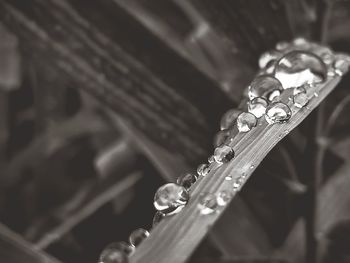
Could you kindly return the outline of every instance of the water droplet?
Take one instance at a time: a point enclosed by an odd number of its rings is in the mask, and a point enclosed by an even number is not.
[[[299,37],[298,37],[294,39],[293,42],[294,45],[299,47],[300,48],[306,49],[310,48],[310,42],[308,42],[305,38]]]
[[[157,191],[154,198],[154,207],[159,211],[167,215],[169,215],[177,213],[182,210],[182,209],[187,203],[189,199],[189,194],[186,189],[182,186],[178,185],[174,183],[169,183],[160,187]]]
[[[197,180],[197,176],[195,174],[189,173],[188,173],[181,175],[177,180],[177,184],[181,185],[182,186],[187,189],[189,189]]]
[[[145,239],[149,236],[149,232],[147,230],[140,228],[135,230],[130,234],[129,239],[129,241],[132,246],[136,247]]]
[[[197,206],[201,213],[201,214],[205,215],[212,214],[218,206],[216,196],[212,194],[201,194],[201,195],[199,198],[199,202]]]
[[[240,133],[241,132],[247,132],[257,125],[257,120],[255,116],[251,113],[244,112],[240,114],[237,119],[237,127]]]
[[[206,176],[210,171],[210,166],[207,164],[200,164],[197,169],[197,174],[200,176]]]
[[[217,147],[214,152],[214,160],[218,163],[220,164],[229,162],[235,156],[235,152],[234,152],[233,148],[227,145],[222,145],[218,147]]]
[[[155,227],[165,216],[164,214],[158,211],[157,211],[154,216],[153,219],[152,226]]]
[[[208,157],[208,161],[210,165],[212,163],[215,162],[214,155],[212,155]]]
[[[256,166],[252,165],[251,164],[250,169],[254,169],[255,167]]]
[[[276,45],[276,49],[281,51],[287,49],[290,45],[289,43],[285,41],[280,41],[282,42],[278,42]]]
[[[252,100],[248,102],[248,111],[253,114],[258,118],[262,117],[265,113],[266,108],[268,105],[268,104],[267,100],[261,97],[257,97]]]
[[[307,105],[307,104],[309,100],[306,93],[299,93],[293,96],[293,103],[296,107],[301,108],[302,108]]]
[[[314,92],[314,96],[317,97],[320,95],[316,92]]]
[[[285,104],[281,102],[273,102],[268,106],[266,110],[265,117],[266,121],[270,124],[279,123],[283,123],[289,120],[292,114],[292,113],[289,107]]]
[[[228,111],[222,116],[220,124],[220,129],[223,130],[231,128],[234,124],[238,116],[242,111],[241,111],[237,109],[231,109]]]
[[[217,203],[219,206],[223,206],[227,205],[230,200],[231,200],[232,194],[228,191],[222,190],[224,191],[219,192],[217,195]]]
[[[339,57],[341,58],[337,57],[333,64],[335,71],[336,74],[340,76],[344,75],[349,69],[350,63],[350,61],[346,59]]]
[[[225,129],[220,131],[215,135],[214,142],[214,147],[220,146],[222,144],[226,142],[230,139],[231,134],[231,130]]]
[[[272,51],[268,51],[262,54],[259,59],[259,66],[262,70],[264,68],[273,61],[277,61],[282,55],[282,53],[276,50],[270,50]]]
[[[226,182],[227,181],[231,181],[233,179],[232,175],[229,175],[225,177]]]
[[[300,93],[305,93],[307,92],[305,88],[306,86],[307,85],[302,85],[304,86],[297,87],[293,89],[293,95],[296,95]]]
[[[271,92],[278,90],[282,91],[283,89],[282,85],[279,80],[269,75],[261,75],[259,76],[258,76],[254,79],[249,87],[248,95],[250,99],[251,100],[257,97],[260,97],[269,98]]]
[[[233,186],[233,190],[238,191],[243,184],[245,180],[245,176],[243,177],[244,176],[240,176],[234,181]]]
[[[284,89],[298,87],[308,83],[312,84],[321,83],[326,79],[327,71],[326,67],[322,60],[317,56],[309,52],[303,51],[292,51],[280,59],[276,66],[275,71],[275,77],[281,82]]]
[[[131,246],[124,242],[116,242],[108,245],[102,252],[99,258],[99,263],[127,263],[128,261],[128,256],[131,252],[132,254],[133,249]]]

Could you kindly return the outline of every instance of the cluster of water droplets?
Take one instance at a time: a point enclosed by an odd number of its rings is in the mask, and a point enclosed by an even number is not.
[[[199,165],[196,172],[183,174],[173,183],[168,183],[160,187],[157,191],[154,198],[154,206],[157,211],[153,219],[153,226],[159,223],[164,217],[176,214],[184,208],[190,199],[190,190],[200,177],[206,176],[213,170],[231,161],[235,156],[235,152],[231,144],[235,135],[239,133],[248,133],[264,120],[269,125],[287,122],[292,116],[292,106],[299,110],[309,104],[311,90],[314,96],[318,96],[317,86],[328,78],[343,75],[348,71],[350,64],[350,56],[343,54],[334,54],[329,48],[306,40],[302,38],[298,38],[290,42],[280,42],[276,45],[276,49],[265,53],[259,59],[259,72],[247,89],[247,103],[243,109],[230,109],[222,117],[220,124],[220,130],[214,138],[214,153],[208,158],[208,162]],[[219,208],[227,205],[232,198],[235,191],[239,191],[248,178],[245,172],[237,176],[227,175],[224,180],[232,187],[230,189],[222,190],[215,194],[209,193],[200,194],[197,207],[202,215],[214,214]],[[127,258],[142,241],[148,237],[148,230],[138,229],[131,234],[128,243],[123,242],[113,243],[102,252],[99,261],[101,263],[127,263]],[[292,89],[291,95],[287,101],[279,99],[287,89]],[[254,164],[249,168],[254,169]],[[286,134],[290,131],[286,130]]]

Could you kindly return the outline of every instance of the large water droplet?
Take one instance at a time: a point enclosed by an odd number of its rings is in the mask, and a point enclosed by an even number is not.
[[[309,52],[303,51],[292,51],[281,58],[278,62],[275,69],[275,77],[281,82],[284,89],[296,87],[301,86],[308,83],[311,84],[315,84],[323,82],[326,78],[327,74],[327,70],[325,65],[321,59],[315,55]]]
[[[177,180],[177,184],[181,185],[182,186],[187,189],[189,189],[197,180],[197,176],[195,174],[189,173],[188,173],[181,175]]]
[[[223,130],[231,128],[234,124],[234,123],[238,116],[242,111],[241,111],[237,109],[230,109],[222,116],[220,124],[220,129]]]
[[[206,176],[210,171],[210,166],[207,164],[200,164],[197,168],[197,174],[200,176]]]
[[[266,110],[265,117],[266,121],[270,124],[279,123],[283,123],[289,120],[292,114],[292,113],[289,107],[285,104],[281,102],[273,102],[268,106]]]
[[[134,250],[131,246],[124,242],[116,242],[108,245],[102,252],[99,258],[99,263],[127,263],[128,261],[128,255]]]
[[[197,206],[201,213],[201,214],[205,215],[212,214],[218,206],[216,196],[212,194],[201,194],[201,195],[199,198],[199,202]]]
[[[140,228],[135,230],[130,234],[129,239],[130,244],[135,247],[137,246],[145,239],[149,236],[149,232],[147,230]]]
[[[186,205],[189,199],[189,194],[186,189],[182,186],[178,185],[174,183],[169,183],[160,187],[157,191],[154,198],[154,207],[159,211],[160,211],[165,214],[169,215],[177,213]]]
[[[217,194],[217,204],[220,206],[224,206],[228,204],[228,203],[231,199],[232,195],[229,191],[224,190],[222,191]]]
[[[268,105],[268,104],[267,100],[261,97],[257,97],[252,100],[248,102],[248,111],[253,114],[258,118],[262,117],[265,113],[266,108]]]
[[[215,149],[214,154],[214,158],[216,162],[220,164],[228,162],[235,156],[235,152],[234,152],[233,148],[227,145],[223,144]]]
[[[237,119],[237,127],[240,132],[247,132],[257,125],[257,118],[251,113],[244,112],[240,114]]]
[[[283,88],[281,82],[277,79],[269,75],[262,75],[258,76],[254,79],[249,87],[248,95],[250,99],[251,100],[257,97],[261,97],[268,98],[271,92],[275,90],[281,90],[282,92]]]

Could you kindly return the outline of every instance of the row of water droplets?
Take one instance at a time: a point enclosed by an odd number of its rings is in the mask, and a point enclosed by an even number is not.
[[[180,176],[175,183],[168,183],[160,187],[157,191],[154,198],[154,206],[157,211],[153,220],[153,226],[159,223],[164,217],[176,214],[182,210],[188,202],[190,197],[190,188],[195,184],[199,177],[203,177],[207,175],[213,170],[230,161],[236,156],[232,143],[234,136],[239,133],[246,133],[250,131],[265,119],[267,125],[287,122],[291,117],[293,113],[307,105],[312,96],[317,96],[319,84],[330,78],[347,73],[350,63],[350,58],[343,54],[335,54],[327,47],[313,43],[301,38],[297,38],[291,42],[281,42],[276,45],[276,49],[265,53],[259,58],[259,65],[260,69],[256,77],[246,90],[246,101],[240,109],[231,109],[224,114],[220,123],[220,130],[215,137],[214,141],[215,153],[208,158],[208,162],[198,166],[196,173],[188,173]],[[229,175],[225,177],[229,187],[216,193],[201,193],[197,207],[202,215],[208,215],[216,212],[218,207],[226,206],[232,198],[235,191],[239,191],[247,179],[248,175],[244,172],[237,176]],[[99,263],[127,263],[128,255],[132,254],[135,249],[149,234],[147,230],[137,229],[130,235],[129,243],[122,242],[112,243],[101,254]],[[287,101],[281,99],[282,93],[291,90],[290,95]],[[255,169],[252,164],[249,169]]]

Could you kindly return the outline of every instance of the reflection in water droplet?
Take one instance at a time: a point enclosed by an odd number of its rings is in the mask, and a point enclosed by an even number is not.
[[[268,98],[271,92],[275,91],[273,90],[278,90],[282,91],[283,89],[281,82],[277,79],[269,75],[260,75],[255,78],[249,87],[248,95],[250,99],[251,100],[257,97],[261,97]]]
[[[234,124],[234,123],[238,116],[242,111],[241,111],[237,109],[231,109],[228,111],[222,116],[220,124],[220,129],[223,130],[231,128]]]
[[[217,147],[214,152],[214,160],[219,164],[226,163],[230,161],[235,156],[235,152],[234,152],[233,148],[227,145],[222,145],[218,147]]]
[[[252,100],[248,102],[248,111],[253,114],[258,118],[262,117],[265,113],[266,108],[268,105],[268,104],[267,100],[261,97],[257,97]]]
[[[205,215],[212,214],[218,206],[216,196],[212,194],[201,194],[201,195],[199,198],[199,202],[197,206],[200,211],[201,214]]]
[[[273,90],[268,96],[268,99],[270,102],[278,99],[281,94],[281,91],[277,89]]]
[[[252,114],[250,113],[244,112],[240,114],[237,119],[237,127],[240,132],[247,132],[257,125],[257,121],[256,117]]]
[[[302,86],[304,84],[314,84],[323,82],[326,78],[327,70],[325,65],[320,58],[313,54],[308,52],[302,51],[292,51],[280,59],[276,66],[275,71],[275,77],[281,82],[284,89]]]
[[[296,107],[301,108],[307,105],[308,101],[309,101],[307,96],[306,93],[299,93],[293,96],[293,103]]]
[[[232,194],[228,191],[222,190],[224,191],[219,192],[217,195],[217,203],[219,206],[223,206],[227,205],[230,200],[232,196]]]
[[[265,117],[266,121],[270,124],[279,123],[283,123],[289,120],[292,114],[292,113],[289,107],[285,104],[281,102],[274,102],[269,105],[266,110]]]

